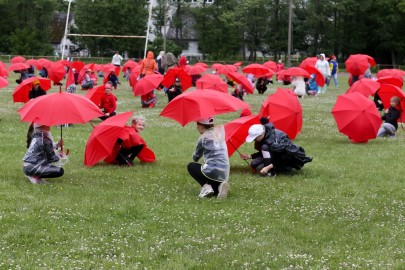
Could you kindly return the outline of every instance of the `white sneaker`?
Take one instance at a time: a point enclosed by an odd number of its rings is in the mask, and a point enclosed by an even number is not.
[[[210,186],[204,187],[202,188],[198,196],[198,197],[203,198],[209,197],[210,195],[214,194],[214,192],[213,188],[209,185]]]
[[[223,182],[219,185],[218,189],[218,193],[217,198],[227,198],[229,192],[230,186],[228,182]]]
[[[42,184],[42,181],[40,177],[36,176],[27,176],[27,177],[30,181],[32,184]]]

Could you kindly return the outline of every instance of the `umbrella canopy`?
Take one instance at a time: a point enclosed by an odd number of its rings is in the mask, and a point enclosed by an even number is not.
[[[188,65],[186,66],[186,70],[187,74],[192,75],[198,75],[205,72],[207,68],[203,65],[199,64],[194,64],[196,65]]]
[[[13,63],[15,64],[11,64],[8,68],[9,71],[18,71],[22,70],[27,69],[30,67],[28,64],[24,63]]]
[[[33,82],[38,80],[40,84],[40,87],[45,91],[49,90],[51,87],[51,80],[46,78],[42,78],[32,77],[22,81],[21,84],[17,85],[12,95],[13,97],[13,101],[16,102],[23,102],[25,103],[29,101],[29,93],[32,89],[33,85]]]
[[[48,75],[49,79],[50,79],[56,83],[58,83],[63,80],[66,74],[65,66],[63,64],[59,63],[51,63],[51,64],[48,70]]]
[[[315,74],[315,80],[318,86],[324,86],[325,83],[325,79],[323,75],[320,70],[313,66],[309,66],[310,65],[302,67],[305,70],[310,74]]]
[[[219,63],[215,63],[211,65],[211,69],[216,70],[217,70],[223,66],[225,66],[223,64]]]
[[[80,95],[63,92],[59,92],[41,96],[31,100],[28,102],[18,111],[23,122],[38,123],[50,126],[68,123],[76,124],[77,123],[85,123],[92,119],[99,117],[104,116],[100,109],[90,100]]]
[[[70,67],[72,63],[71,61],[67,60],[59,60],[54,63],[57,63],[61,64],[67,67]]]
[[[311,77],[310,76],[310,75],[305,69],[298,67],[292,67],[283,71],[283,75],[292,76],[301,76],[307,78]]]
[[[346,92],[346,94],[357,92],[367,97],[371,95],[374,96],[375,92],[380,88],[380,83],[377,82],[371,79],[366,78],[362,78],[354,83]]]
[[[263,64],[263,65],[274,72],[277,72],[277,64],[273,61],[268,61],[264,63]]]
[[[248,65],[242,69],[242,72],[246,73],[250,73],[254,75],[254,77],[258,78],[263,77],[275,75],[273,74],[276,73],[265,66],[257,63],[253,63],[253,64]]]
[[[124,72],[128,69],[126,68],[130,68],[130,69],[132,72],[134,68],[138,66],[138,63],[132,60],[128,60],[123,66],[122,71]]]
[[[133,92],[134,96],[139,96],[144,95],[150,92],[158,87],[163,80],[165,78],[160,74],[152,74],[144,77],[138,81],[133,89]]]
[[[244,75],[237,72],[231,72],[227,74],[227,76],[239,84],[241,84],[244,90],[248,93],[252,94],[254,91],[253,85],[251,83]]]
[[[259,115],[251,115],[249,116],[241,117],[229,122],[224,125],[225,133],[225,140],[227,144],[228,152],[229,157],[244,143],[248,134],[249,127],[254,124],[260,124]]]
[[[12,58],[11,58],[10,62],[11,64],[20,63],[24,63],[26,59],[24,57],[20,56],[16,56]]]
[[[398,69],[383,69],[379,71],[378,72],[376,76],[378,77],[376,78],[386,77],[390,77],[399,78],[403,79],[403,78],[405,75],[405,71]]]
[[[233,65],[239,68],[243,63],[244,62],[238,61],[240,62],[235,62]]]
[[[194,64],[197,65],[201,65],[206,68],[210,67],[205,63],[203,62],[198,62]]]
[[[85,66],[84,62],[80,61],[75,61],[71,63],[71,68],[75,68],[78,72]]]
[[[299,67],[303,68],[307,66],[315,67],[316,63],[318,60],[318,58],[316,57],[307,57],[309,58],[305,58],[300,64]]]
[[[236,66],[232,65],[224,65],[220,66],[217,70],[217,73],[220,74],[227,75],[232,72],[236,72],[238,68]]]
[[[8,86],[8,84],[9,84],[7,79],[1,76],[0,77],[0,88],[3,88]]]
[[[381,77],[377,79],[377,82],[381,84],[391,84],[396,86],[400,88],[402,88],[404,80],[403,81],[402,77]]]
[[[9,76],[8,75],[8,73],[6,65],[4,63],[0,61],[0,76],[5,77]]]
[[[47,68],[46,69],[50,68],[50,67],[53,62],[45,58],[41,58],[37,60],[36,63],[35,67],[40,70],[43,68]]]
[[[184,126],[190,122],[209,117],[230,112],[232,112],[249,107],[250,105],[234,97],[229,94],[220,92],[215,90],[210,90],[207,89],[203,90],[197,90],[192,92],[184,93],[176,97],[169,103],[166,106],[160,114],[160,115],[174,120]]]
[[[174,84],[176,78],[179,78],[182,86],[182,90],[183,92],[189,88],[192,87],[192,79],[190,75],[182,68],[173,68],[169,69],[164,77],[163,81],[160,83],[167,88]]]
[[[93,103],[99,107],[100,103],[101,103],[101,99],[105,94],[105,86],[103,83],[103,85],[96,87],[93,88],[86,92],[85,97],[92,101]]]
[[[259,112],[259,117],[269,117],[271,122],[273,123],[276,128],[284,132],[288,135],[290,139],[295,139],[297,135],[301,132],[302,126],[302,108],[297,96],[294,92],[289,89],[278,88],[274,94],[270,95],[263,103]]]
[[[346,69],[351,75],[356,76],[363,75],[368,68],[369,66],[369,59],[366,55],[360,54],[356,54],[348,56],[350,57],[345,61]]]
[[[228,85],[223,81],[221,77],[215,74],[204,74],[201,78],[196,81],[196,89],[209,89],[216,90],[221,92],[228,93]]]
[[[386,84],[382,84],[381,83],[379,91],[378,89],[378,94],[383,104],[385,109],[389,108],[390,106],[390,99],[395,96],[399,97],[400,99],[401,114],[400,119],[401,122],[404,122],[405,118],[405,94],[402,90],[402,89],[394,85]]]
[[[84,162],[85,166],[91,167],[101,160],[102,160],[109,156],[113,153],[114,147],[118,138],[123,140],[128,139],[131,130],[135,133],[132,127],[126,127],[126,123],[133,113],[132,111],[129,112],[121,113],[107,119],[94,128],[87,141],[85,151]],[[132,134],[134,136],[138,136],[139,143],[143,141],[138,134]]]
[[[339,95],[335,104],[332,109],[332,113],[335,119],[339,131],[350,139],[354,143],[364,143],[371,139],[375,139],[382,122],[381,118],[373,101],[359,93],[348,93],[350,94]]]

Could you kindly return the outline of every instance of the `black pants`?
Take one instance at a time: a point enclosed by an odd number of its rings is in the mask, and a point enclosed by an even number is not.
[[[23,166],[23,171],[26,175],[31,176],[37,176],[41,178],[54,178],[61,177],[64,173],[64,169],[60,167],[52,165],[43,165],[31,164],[27,164]]]
[[[103,121],[111,117],[116,115],[116,112],[111,113],[109,116],[104,116],[98,118],[102,120],[103,120]]]
[[[127,165],[131,164],[132,165],[135,158],[141,151],[142,150],[144,145],[139,145],[129,148],[121,148],[116,158],[116,161],[121,165]]]
[[[196,162],[192,162],[188,164],[187,168],[190,175],[202,186],[206,185],[204,184],[209,184],[211,185],[213,189],[215,194],[218,194],[218,188],[221,183],[222,182],[215,181],[210,179],[203,174],[201,170],[201,164]]]

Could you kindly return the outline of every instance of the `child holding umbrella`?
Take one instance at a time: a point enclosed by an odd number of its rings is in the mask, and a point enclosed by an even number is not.
[[[203,187],[198,195],[201,199],[215,195],[219,198],[226,198],[229,190],[229,183],[228,183],[230,167],[226,142],[225,141],[225,132],[223,126],[214,127],[214,119],[210,117],[205,119],[201,119],[197,121],[197,130],[201,135],[198,140],[197,145],[192,157],[194,161],[188,164],[188,173]],[[197,162],[203,157],[203,165]]]
[[[395,134],[398,128],[398,123],[397,123],[400,116],[401,112],[398,107],[399,107],[400,103],[400,98],[396,96],[393,96],[390,100],[390,106],[389,108],[385,110],[385,114],[381,117],[385,122],[379,130],[377,134],[378,137],[384,137],[388,136],[391,138],[395,138]]]

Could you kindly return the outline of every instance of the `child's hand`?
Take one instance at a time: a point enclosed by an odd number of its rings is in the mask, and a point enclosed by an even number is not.
[[[245,154],[241,154],[240,157],[244,160],[251,159],[251,155]]]

